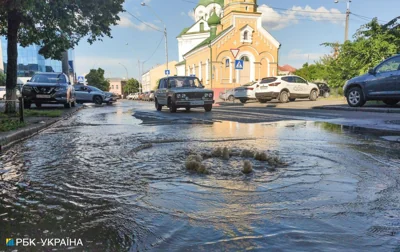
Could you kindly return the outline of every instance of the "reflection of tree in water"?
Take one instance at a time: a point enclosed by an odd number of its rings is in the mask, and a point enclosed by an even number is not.
[[[323,129],[330,132],[339,133],[343,133],[344,127],[343,129],[343,125],[339,125],[325,122],[316,122],[316,125],[321,127]]]

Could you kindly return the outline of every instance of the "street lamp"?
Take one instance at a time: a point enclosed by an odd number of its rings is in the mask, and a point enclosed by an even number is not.
[[[348,41],[348,37],[349,23],[349,17],[351,13],[350,10],[350,3],[353,1],[351,0],[343,0],[347,2],[346,18],[345,33],[345,41]],[[339,0],[334,0],[334,3],[338,3],[341,1]]]
[[[161,22],[162,24],[163,22],[164,28],[165,44],[166,63],[166,67],[168,71],[169,68],[168,67],[168,48],[167,33],[167,29],[165,23],[163,21],[149,5],[144,2],[142,2],[141,5],[143,6],[147,6],[153,13]]]
[[[126,67],[126,66],[121,63],[117,63],[119,64],[125,68],[126,72],[126,79],[128,80],[129,79],[128,75],[128,71]]]

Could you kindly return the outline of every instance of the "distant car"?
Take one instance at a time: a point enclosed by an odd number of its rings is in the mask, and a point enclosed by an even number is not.
[[[255,93],[256,86],[260,83],[258,82],[251,82],[239,87],[238,87],[234,89],[234,98],[238,99],[242,102],[240,103],[245,103],[249,100],[256,100]]]
[[[200,107],[204,108],[206,112],[210,112],[214,103],[213,96],[214,98],[214,94],[212,90],[205,89],[197,77],[181,76],[173,76],[162,78],[159,82],[158,88],[155,92],[155,106],[158,111],[161,111],[163,106],[167,106],[171,113],[175,113],[178,108],[185,108],[187,112],[192,108]]]
[[[6,100],[6,87],[1,86],[0,89],[0,99]]]
[[[145,92],[143,98],[144,101],[149,101],[150,92]]]
[[[138,100],[143,100],[145,95],[144,93],[139,93],[138,96]]]
[[[110,100],[110,97],[107,97],[105,92],[95,87],[91,86],[79,85],[75,85],[76,90],[75,88],[76,99],[78,103],[94,103],[100,106],[103,102],[107,102],[106,103]]]
[[[104,101],[107,105],[111,105],[113,103],[117,101],[118,97],[117,95],[111,92],[105,92],[106,97]]]
[[[280,102],[285,103],[289,101],[294,101],[298,98],[308,98],[313,101],[317,100],[319,94],[319,90],[317,85],[313,83],[307,81],[299,76],[292,75],[290,76],[280,76],[263,78],[258,86],[256,90],[255,95],[257,99],[260,103],[265,103],[273,99],[278,99]]]
[[[29,109],[32,103],[35,103],[36,107],[40,108],[44,104],[64,104],[64,108],[70,108],[75,106],[76,99],[75,94],[75,90],[69,81],[68,76],[62,73],[46,72],[44,73],[37,73],[23,86],[22,91],[22,96],[24,99],[24,108]]]
[[[326,83],[320,82],[314,82],[318,87],[320,91],[319,96],[321,96],[325,98],[328,98],[330,95],[330,88]]]
[[[133,100],[134,96],[134,94],[129,94],[127,97],[128,100]]]
[[[154,101],[154,91],[150,91],[149,97],[149,101]]]
[[[375,67],[371,69],[365,74],[351,79],[347,81],[343,88],[344,94],[350,107],[361,107],[369,100],[379,100],[388,105],[396,105],[400,100],[400,55],[396,55],[385,60]]]
[[[134,100],[138,100],[139,96],[139,93],[135,93],[134,95],[133,93],[132,99]]]
[[[229,89],[227,90],[225,91],[227,92],[222,92],[219,94],[219,98],[222,100],[226,101],[226,100],[230,101],[234,101],[235,99],[234,92],[236,91],[233,89]]]

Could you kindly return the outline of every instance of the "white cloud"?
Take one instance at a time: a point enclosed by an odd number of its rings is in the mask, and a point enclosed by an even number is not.
[[[195,14],[193,10],[191,10],[186,14],[195,21]]]
[[[319,59],[326,54],[322,53],[304,53],[302,50],[298,49],[294,49],[288,52],[287,58],[293,60],[301,60],[305,61],[309,60],[311,64],[311,62]]]
[[[314,9],[308,5],[304,7],[298,6],[294,6],[290,9],[281,11],[273,9],[268,6],[264,4],[258,7],[258,11],[262,13],[262,20],[264,25],[269,29],[274,30],[278,30],[297,23],[302,20],[309,20],[317,22],[321,22],[342,23],[344,19],[344,14],[337,9],[333,8],[329,10],[324,7],[321,7]]]
[[[153,24],[148,22],[136,24],[128,17],[123,15],[121,15],[118,24],[118,26],[126,28],[131,28],[142,31],[148,30],[152,30],[151,27],[155,28],[153,29],[157,29],[161,30],[160,28]]]

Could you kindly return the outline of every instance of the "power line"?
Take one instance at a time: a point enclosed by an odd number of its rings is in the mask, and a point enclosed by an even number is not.
[[[128,11],[125,12],[127,13],[133,17],[137,20],[142,23],[148,27],[152,29],[163,33],[165,31],[160,30],[153,26],[148,24],[148,23],[145,22],[140,19],[139,18]]]
[[[162,35],[161,39],[153,53],[152,52],[151,56],[146,60],[142,62],[145,63],[151,59],[155,54],[159,48],[164,38],[164,35]]]
[[[353,15],[357,17],[362,18],[368,21],[370,21],[374,19],[374,18],[364,16],[356,14],[357,13],[350,13]],[[388,21],[385,21],[377,19],[377,21],[384,23],[388,23]]]

